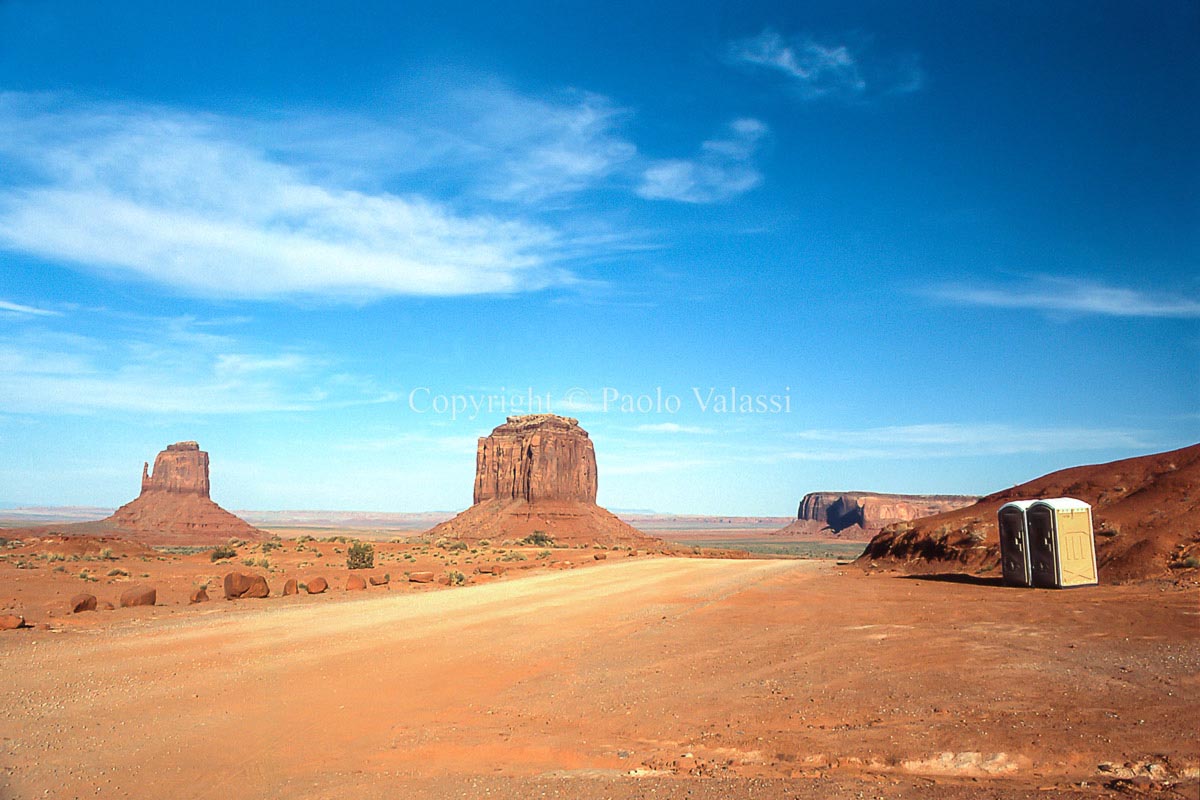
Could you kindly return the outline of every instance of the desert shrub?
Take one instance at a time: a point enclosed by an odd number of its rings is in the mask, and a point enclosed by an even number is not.
[[[130,574],[126,570],[118,568],[112,568],[107,574],[108,577],[113,577],[122,576],[126,577]]]
[[[544,559],[548,558],[552,555],[550,550],[542,550],[537,553],[537,559]]]
[[[262,552],[266,553],[279,548],[282,546],[280,541],[276,540],[270,540],[262,542],[261,547]]]
[[[105,547],[100,550],[99,555],[100,560],[114,560],[115,558],[112,548]]]
[[[447,575],[449,579],[449,585],[455,586],[465,584],[466,577],[462,572],[456,571],[448,571]]]
[[[374,567],[374,550],[371,544],[363,542],[355,542],[349,548],[347,553],[346,564],[347,568],[352,569],[369,569]]]
[[[270,563],[267,558],[262,558],[258,560],[257,565],[265,569],[270,569]]]
[[[1190,556],[1179,563],[1182,568],[1190,569],[1200,567],[1200,559],[1194,556]]]
[[[469,545],[463,541],[456,541],[449,544],[446,549],[450,551],[464,551],[469,549]]]
[[[67,557],[60,553],[51,553],[46,555],[46,560],[52,562],[65,561]]]
[[[523,561],[527,560],[526,556],[522,553],[517,551],[513,551],[505,554],[498,559],[501,561]]]
[[[553,546],[554,540],[546,531],[536,530],[519,542],[525,545],[544,547]]]
[[[490,540],[484,539],[485,540],[480,540],[478,544],[479,544],[480,547],[487,547],[491,545]]]
[[[53,568],[53,572],[58,572],[65,573],[67,570],[65,566],[61,564]]]
[[[313,537],[309,535],[301,535],[296,541],[301,544],[314,541]]]
[[[214,548],[210,555],[210,560],[213,562],[223,559],[227,559],[235,557],[237,553],[234,547],[227,545],[221,545]]]

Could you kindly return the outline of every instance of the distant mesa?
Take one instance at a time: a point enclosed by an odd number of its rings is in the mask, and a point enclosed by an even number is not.
[[[510,416],[506,422],[478,441],[473,506],[450,520],[432,528],[425,536],[434,539],[518,541],[540,530],[560,544],[645,544],[659,541],[635,529],[596,504],[598,479],[593,442],[576,419],[549,414]]]
[[[193,440],[170,445],[156,456],[153,471],[144,463],[140,495],[103,520],[26,529],[29,533],[52,533],[87,536],[115,536],[154,545],[204,545],[224,543],[231,538],[254,540],[265,538],[266,534],[225,510],[210,499],[209,455]]]
[[[817,492],[806,494],[801,500],[797,515],[797,524],[788,527],[811,529],[813,522],[835,533],[872,533],[890,524],[909,521],[969,506],[977,500],[976,496],[954,495],[913,495],[854,492]],[[857,526],[862,531],[849,531]]]
[[[1075,497],[1092,505],[1101,583],[1195,574],[1200,561],[1200,452],[1199,444],[1173,451],[1095,465],[1080,466],[1058,471],[985,497],[969,506],[911,522],[898,522],[884,528],[871,541],[858,561],[862,565],[878,562],[917,571],[980,571],[988,575],[1001,575],[996,514],[1001,505],[1014,500]]]

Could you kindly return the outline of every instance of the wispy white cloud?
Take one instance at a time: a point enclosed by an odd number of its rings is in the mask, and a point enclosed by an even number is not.
[[[186,318],[143,322],[141,335],[100,337],[47,330],[27,331],[0,339],[0,412],[31,414],[118,412],[128,413],[217,415],[274,411],[300,411],[392,401],[397,398],[366,380],[335,372],[335,366],[309,354],[294,352],[263,352],[222,336],[195,330]]]
[[[0,314],[24,315],[29,316],[58,316],[60,312],[15,303],[3,300],[0,300]]]
[[[869,459],[939,458],[1030,453],[1096,451],[1110,449],[1139,449],[1147,446],[1146,433],[1137,430],[1075,426],[1027,426],[999,423],[933,423],[863,429],[812,429],[784,435],[784,444],[763,453],[762,458],[773,461],[839,461]]]
[[[464,134],[480,160],[492,163],[479,187],[483,195],[493,199],[534,203],[582,191],[608,178],[637,156],[637,147],[618,133],[619,124],[630,115],[599,94],[569,91],[556,102],[522,95],[503,88],[494,87],[484,90],[456,92],[455,108],[468,120]]]
[[[390,294],[441,295],[520,292],[571,281],[569,273],[552,265],[563,243],[558,233],[544,225],[486,215],[461,215],[445,205],[417,196],[363,191],[322,184],[296,167],[233,135],[238,121],[140,106],[89,106],[12,94],[0,96],[0,154],[16,161],[28,173],[25,182],[0,190],[0,246],[134,276],[198,294],[224,297],[267,298],[288,295],[368,297]]]
[[[633,429],[639,432],[661,433],[672,434],[686,434],[701,435],[713,433],[715,429],[697,426],[683,425],[672,422],[665,422],[661,423],[650,423],[638,425]]]
[[[747,192],[761,184],[762,176],[754,164],[754,157],[762,140],[769,133],[766,124],[758,120],[746,118],[733,121],[729,126],[725,136],[705,141],[701,146],[701,153],[694,159],[669,159],[652,162],[643,172],[636,194],[647,199],[665,199],[698,204],[723,201]]]
[[[909,93],[920,88],[924,78],[914,55],[891,57],[874,54],[865,42],[857,44],[822,42],[806,34],[787,37],[770,28],[756,36],[732,42],[729,47],[730,58],[735,62],[783,75],[802,99],[813,100],[824,98],[855,100],[885,94]]]
[[[1054,276],[1036,276],[1017,283],[1005,285],[983,285],[976,283],[945,283],[921,290],[922,294],[955,304],[1039,311],[1049,315],[1070,315],[1079,314],[1121,317],[1176,318],[1200,319],[1200,300],[1110,285],[1085,279]]]

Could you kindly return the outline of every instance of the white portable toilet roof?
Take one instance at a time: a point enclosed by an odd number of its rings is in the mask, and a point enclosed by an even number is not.
[[[998,509],[1000,510],[1011,507],[1019,509],[1023,511],[1027,510],[1037,500],[1019,500],[1006,503]]]
[[[1090,504],[1074,498],[1064,497],[1058,498],[1051,498],[1034,501],[1039,504],[1047,506],[1055,510],[1072,510],[1091,509]]]

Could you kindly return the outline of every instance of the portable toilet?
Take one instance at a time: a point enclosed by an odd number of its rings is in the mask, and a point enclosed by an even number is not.
[[[1018,586],[1030,586],[1032,580],[1027,517],[1026,512],[1035,501],[1029,500],[1008,502],[998,510],[998,526],[1003,579],[1005,585]]]
[[[1098,576],[1090,505],[1074,498],[1055,498],[1035,501],[1026,510],[1029,539],[1030,574],[1033,586],[1044,588],[1060,588],[1098,584]]]

